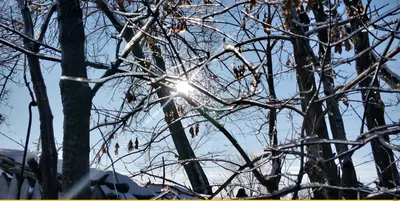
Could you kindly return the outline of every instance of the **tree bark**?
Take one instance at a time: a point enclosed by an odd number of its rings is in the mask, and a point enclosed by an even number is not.
[[[31,55],[27,55],[27,58],[32,82],[40,119],[40,135],[42,143],[42,149],[40,159],[40,167],[43,185],[43,192],[42,197],[45,199],[58,199],[57,163],[57,153],[54,140],[53,117],[47,94],[46,87],[40,67],[39,57]],[[24,33],[29,37],[34,38],[33,24],[29,9],[25,5],[24,0],[17,0],[18,4],[19,5],[24,23]],[[24,47],[32,52],[39,53],[39,47],[30,40],[24,38]]]
[[[332,98],[327,99],[326,103],[328,111],[328,116],[333,139],[347,140],[343,121],[341,112],[340,111],[338,101],[335,97],[330,97]],[[357,177],[356,172],[351,158],[347,155],[339,158],[341,162],[342,177],[340,178],[343,183],[343,187],[357,187]],[[327,96],[334,94],[334,81],[332,77],[332,70],[322,72],[321,77],[324,89],[324,94]],[[327,17],[324,11],[324,6],[322,5],[322,1],[315,1],[313,5],[309,5],[311,8],[315,16],[316,22],[322,23],[327,22]],[[320,60],[325,59],[325,65],[330,63],[331,47],[326,48],[327,52],[325,52],[325,48],[323,44],[320,44],[319,47],[320,56]],[[328,31],[329,30],[325,29],[318,32],[318,36],[319,40],[325,43],[328,43]],[[357,192],[352,190],[348,191],[343,191],[347,199],[357,199]],[[348,146],[343,144],[335,144],[336,149],[339,154],[348,151]],[[326,58],[322,58],[323,55],[326,55]],[[330,72],[331,76],[326,73]]]
[[[379,180],[379,186],[385,187],[390,189],[400,185],[399,174],[393,152],[392,150],[385,147],[377,138],[371,141],[372,151],[376,166],[377,173]],[[362,90],[362,98],[366,112],[366,121],[368,129],[371,129],[378,126],[386,125],[384,113],[384,108],[379,107],[381,103],[380,92],[372,90],[370,92],[369,100],[367,100],[367,96],[368,90]],[[358,54],[366,49],[370,47],[368,32],[359,32],[354,36],[355,44],[354,53]],[[374,64],[370,50],[361,56],[356,61],[356,68],[357,74],[360,74]],[[358,8],[358,5],[362,5],[362,1],[358,0],[353,1],[345,0],[346,7],[351,10],[350,15],[351,17],[354,13],[353,8]],[[361,87],[369,87],[373,80],[372,76],[368,76],[358,84]],[[353,31],[358,29],[361,25],[363,18],[351,21],[351,28]],[[377,79],[376,82],[372,83],[374,87],[380,87],[379,81]],[[383,139],[388,142],[390,141],[389,136],[385,135]],[[368,102],[368,104],[364,104]]]
[[[390,70],[390,69],[386,64],[382,64],[381,69],[380,76],[388,85],[394,89],[400,89],[400,76],[394,72]],[[378,60],[378,55],[375,53],[370,51],[372,59],[371,57],[373,63],[376,63]]]
[[[328,132],[322,108],[322,103],[316,102],[318,98],[317,96],[312,103],[311,101],[317,89],[317,85],[315,83],[315,79],[312,68],[307,67],[311,62],[306,58],[310,58],[310,51],[308,41],[302,38],[296,38],[293,42],[294,54],[296,65],[296,70],[298,86],[302,97],[303,97],[301,106],[304,113],[309,106],[309,112],[303,121],[307,122],[305,125],[305,131],[308,137],[309,136],[317,134],[320,139],[329,139]],[[338,180],[336,164],[332,161],[322,165],[312,164],[312,161],[307,161],[307,165],[309,173],[308,175],[311,181],[314,182],[325,183],[327,180],[330,185],[338,186]],[[319,145],[311,146],[308,152],[318,158],[322,157],[323,159],[327,159],[333,157],[332,149],[330,144]],[[319,199],[337,199],[338,197],[337,190],[331,190],[322,189],[314,191],[314,198]],[[304,35],[304,31],[302,27],[299,27],[295,24],[291,22],[291,32],[301,35]],[[300,21],[295,11],[292,8],[291,15],[291,19],[295,19],[296,21]],[[305,13],[302,17],[309,20],[307,15]]]
[[[60,80],[60,85],[63,108],[64,119],[63,158],[63,174],[62,183],[63,197],[66,199],[90,199],[89,176],[89,131],[91,100],[91,89],[87,83],[63,80]],[[87,78],[85,59],[85,47],[84,45],[85,39],[82,16],[79,0],[58,0],[59,41],[61,46],[62,58],[61,64],[63,76],[81,77]]]

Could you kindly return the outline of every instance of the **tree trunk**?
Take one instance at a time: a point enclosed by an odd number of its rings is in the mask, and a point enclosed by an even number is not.
[[[271,39],[267,39],[267,48],[266,52],[267,56],[267,68],[268,72],[267,77],[268,86],[270,98],[273,100],[277,99],[275,91],[274,78],[273,74],[272,53],[273,48],[271,45]],[[279,146],[278,145],[277,120],[277,112],[275,108],[269,110],[269,133],[268,131],[269,136],[270,146],[275,147]],[[272,170],[270,176],[275,176],[270,179],[272,185],[270,185],[273,191],[279,190],[279,183],[281,179],[281,162],[280,158],[275,158],[277,159],[272,160]],[[272,24],[271,8],[268,4],[268,24]],[[273,151],[271,155],[276,156],[280,153]],[[279,199],[279,196],[276,196],[275,199]]]
[[[42,142],[42,149],[40,159],[40,168],[42,173],[43,191],[42,197],[45,199],[58,199],[57,163],[57,152],[55,146],[53,126],[53,117],[48,98],[45,84],[40,67],[40,63],[38,58],[31,55],[27,55],[28,62],[30,73],[39,113],[40,123],[40,135]],[[20,8],[24,23],[24,34],[33,39],[34,38],[33,24],[29,9],[25,5],[24,1],[18,0],[17,1]],[[24,47],[33,52],[38,53],[40,48],[30,40],[24,38]]]
[[[183,127],[181,121],[177,121],[172,123],[166,120],[175,146],[177,150],[180,160],[187,160],[197,158],[193,151],[188,140]],[[185,164],[184,167],[194,191],[198,193],[208,194],[212,194],[212,190],[210,186],[206,175],[203,169],[198,161],[192,161],[192,162]],[[107,16],[113,24],[117,31],[121,32],[123,26],[122,25],[113,14],[103,0],[97,0],[96,2],[99,7]],[[160,102],[163,107],[163,111],[165,115],[172,114],[174,119],[178,119],[179,117],[175,104],[173,100],[167,101],[165,100]],[[132,54],[137,57],[141,59],[145,59],[145,57],[141,47],[137,41],[132,50]],[[165,70],[165,64],[163,58],[153,55],[157,65],[160,69]],[[133,38],[134,34],[131,29],[126,29],[124,36],[125,41],[129,41]],[[170,96],[170,91],[162,89],[157,92],[158,97],[162,98]],[[141,61],[139,63],[143,66],[145,66],[145,62]]]
[[[293,42],[294,54],[296,65],[296,70],[298,86],[302,97],[303,97],[301,106],[303,111],[306,111],[309,106],[309,112],[305,119],[305,131],[308,137],[309,136],[317,134],[320,139],[329,139],[328,131],[326,125],[322,108],[322,103],[315,101],[319,100],[317,96],[311,103],[312,98],[316,92],[317,85],[315,83],[315,79],[312,68],[307,69],[310,62],[307,58],[310,58],[310,51],[308,41],[301,38],[296,38]],[[315,164],[311,161],[306,162],[309,169],[310,167],[308,176],[312,182],[325,183],[326,180],[331,185],[337,186],[339,182],[338,181],[337,170],[336,165],[333,160],[325,164],[319,165]],[[308,152],[318,158],[328,159],[333,157],[332,149],[330,144],[319,145],[311,146]],[[338,199],[337,190],[331,190],[322,189],[320,190],[316,190],[314,194],[314,198],[319,199]],[[291,31],[296,34],[304,35],[304,31],[302,27],[297,27],[294,23],[290,23]],[[300,21],[295,11],[291,10],[291,19],[295,18],[298,21]],[[309,20],[307,15],[300,16]]]
[[[395,89],[400,89],[400,76],[394,72],[390,70],[390,68],[385,64],[384,63],[381,67],[381,70],[380,75],[382,79],[383,80],[391,87]],[[378,60],[378,55],[375,53],[370,51],[372,59],[371,57],[373,63],[376,63]]]
[[[61,80],[60,85],[64,117],[63,161],[63,174],[62,183],[63,197],[66,199],[90,199],[89,176],[89,131],[91,100],[91,91],[88,84],[74,81]],[[58,0],[59,41],[61,46],[62,58],[61,66],[63,76],[67,76],[87,78],[85,59],[85,49],[84,45],[85,39],[82,16],[79,0]]]
[[[399,174],[392,150],[385,147],[377,138],[371,141],[372,152],[377,168],[377,172],[379,179],[379,186],[385,187],[390,189],[400,185]],[[369,100],[367,100],[367,96],[368,90],[362,90],[362,98],[366,112],[366,121],[368,129],[371,129],[378,126],[386,125],[384,113],[384,108],[380,108],[379,105],[382,104],[379,91],[370,90]],[[355,40],[355,54],[362,52],[370,47],[368,32],[359,32],[354,36],[353,40]],[[374,64],[370,50],[361,56],[356,61],[356,70],[358,74],[360,74]],[[351,10],[350,15],[353,15],[353,8],[358,8],[358,5],[362,5],[361,0],[351,1],[345,0],[346,7]],[[361,87],[369,87],[371,82],[373,81],[372,76],[368,76],[358,84]],[[362,18],[351,21],[351,28],[353,31],[362,26],[361,23]],[[380,87],[379,81],[377,80],[373,84],[374,87]],[[389,143],[389,136],[386,135],[382,138]],[[364,103],[368,101],[368,105]]]
[[[343,122],[342,115],[340,111],[337,99],[334,97],[330,97],[332,98],[327,99],[326,103],[328,110],[328,116],[333,139],[347,140]],[[357,187],[357,177],[356,172],[351,158],[347,155],[339,158],[341,162],[342,176],[341,180],[344,187]],[[332,70],[328,70],[330,71],[323,72],[321,77],[324,89],[324,94],[327,96],[334,94],[334,81],[332,77]],[[309,5],[313,11],[316,21],[317,22],[322,23],[327,22],[327,17],[324,11],[324,6],[322,5],[322,1],[316,1],[313,5]],[[320,44],[319,49],[320,60],[323,60],[322,56],[326,54],[325,61],[325,65],[330,63],[331,48],[327,48],[325,53],[325,49],[324,45]],[[321,42],[328,43],[328,29],[325,29],[318,32],[318,37]],[[348,146],[344,144],[335,144],[336,149],[339,154],[348,151]],[[347,199],[357,199],[357,191],[345,191],[345,195]]]
[[[192,149],[187,137],[181,121],[175,121],[175,120],[180,118],[177,109],[173,100],[165,99],[163,98],[171,96],[170,91],[166,89],[162,89],[157,92],[158,97],[164,99],[160,102],[163,108],[164,115],[173,114],[173,117],[170,121],[167,117],[165,120],[169,126],[169,129],[175,146],[177,150],[179,156],[179,160],[184,160],[195,159],[196,156]],[[184,165],[184,168],[187,174],[193,189],[196,192],[204,194],[212,194],[212,190],[207,177],[204,172],[198,161],[192,161]],[[156,61],[156,65],[165,72],[166,70],[165,64],[163,58],[153,54]],[[140,56],[140,54],[135,54],[135,56]],[[138,58],[144,58],[143,56]],[[172,124],[171,121],[174,121]]]

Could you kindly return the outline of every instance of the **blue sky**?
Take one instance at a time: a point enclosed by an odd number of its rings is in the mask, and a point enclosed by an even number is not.
[[[0,125],[0,132],[24,144],[28,120],[28,106],[30,99],[26,87],[22,86],[11,85],[11,95],[7,106],[0,107],[0,113],[5,114],[6,118],[6,124]],[[61,100],[59,86],[59,80],[61,75],[60,66],[57,64],[50,68],[52,64],[48,62],[42,61],[41,63],[45,77],[46,84],[52,111],[54,116],[54,131],[57,143],[62,143],[62,128],[63,120]],[[233,133],[235,137],[249,153],[260,153],[265,145],[263,143],[262,134],[254,135],[254,131],[249,128],[248,122],[237,121],[235,124],[228,124],[227,129]],[[226,156],[235,155],[236,152],[221,134],[210,130],[210,134],[204,137],[200,142],[207,141],[200,149],[196,149],[196,154],[199,155],[209,152],[221,152],[221,156]],[[376,174],[369,145],[368,145],[354,153],[353,159],[356,164],[363,164],[357,166],[358,175],[362,181],[370,181]],[[115,109],[119,108],[123,97],[122,93],[113,94],[113,91],[103,87],[95,97],[93,103],[97,106],[102,106],[109,109]],[[296,93],[295,76],[293,72],[282,77],[276,89],[278,98],[287,98]],[[354,112],[348,111],[343,115],[348,140],[354,140],[359,135],[361,122]],[[291,138],[292,134],[291,124],[287,116],[287,111],[284,110],[278,114],[278,136],[279,141],[284,141],[286,137]],[[31,138],[29,148],[32,152],[37,148],[32,144],[39,138],[39,120],[36,107],[34,110]],[[145,121],[147,126],[151,126],[158,122],[162,116],[158,106],[149,112],[152,117]],[[1,135],[0,136],[0,148],[17,149],[23,148]],[[400,117],[400,110],[396,107],[386,107],[386,114],[394,121],[399,121]],[[221,170],[214,165],[210,165],[205,169],[211,180],[217,180]],[[135,139],[135,134],[120,134],[116,140],[122,147],[126,147],[129,139]],[[399,56],[395,56],[397,60],[388,62],[388,66],[395,72],[400,74],[400,67]],[[379,6],[384,4],[389,3],[388,9],[399,3],[399,0],[391,0],[389,1],[373,1],[373,5]],[[104,54],[109,54],[112,60],[115,48],[113,42],[109,42],[104,50]],[[351,65],[343,65],[339,68],[349,74],[354,73],[354,61]],[[395,94],[382,94],[382,98],[386,102],[397,99]],[[92,145],[100,139],[100,134],[97,132],[91,132],[91,143]],[[356,102],[350,104],[356,109],[357,114],[362,114],[363,110],[362,106]],[[98,78],[103,72],[90,70],[89,73],[90,78]],[[294,119],[297,127],[301,126],[301,120],[298,116],[294,115]],[[291,167],[289,171],[296,173],[298,169],[298,164],[294,163]],[[118,171],[127,172],[121,162],[116,167]],[[349,99],[360,99],[360,94],[349,95]],[[176,179],[180,180],[185,177],[180,174],[174,174]],[[342,57],[348,57],[353,54],[352,50],[350,53],[343,53]],[[188,133],[188,137],[194,144],[200,140],[198,139],[191,140]],[[109,164],[109,161],[104,159],[103,164]],[[127,152],[122,149],[119,156]],[[249,55],[249,60],[256,57],[253,55]],[[134,169],[135,166],[132,164],[127,167]],[[392,47],[399,45],[397,40]],[[387,118],[387,123],[391,123],[391,119]],[[384,44],[377,49],[381,51]],[[127,157],[126,161],[135,157]],[[341,108],[344,109],[344,105],[340,103]],[[182,121],[187,124],[192,122],[187,121]],[[279,69],[279,66],[275,66],[274,69]],[[140,161],[145,164],[148,161]],[[329,126],[328,120],[326,119],[327,125]],[[200,129],[204,131],[204,126]],[[61,158],[61,152],[58,157]],[[22,76],[18,78],[22,80]],[[340,82],[339,78],[336,82]]]

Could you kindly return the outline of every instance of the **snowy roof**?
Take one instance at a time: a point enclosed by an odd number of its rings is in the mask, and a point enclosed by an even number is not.
[[[4,156],[12,159],[16,162],[22,164],[24,151],[23,150],[7,149],[0,149],[0,157]],[[38,159],[38,156],[34,154],[31,152],[27,151],[26,161],[31,158]]]
[[[195,194],[184,188],[169,184],[163,187],[162,184],[152,183],[148,183],[145,185],[139,184],[127,176],[117,172],[100,170],[101,169],[91,168],[90,171],[91,189],[94,190],[96,186],[109,198],[130,199],[149,199],[153,198],[158,199],[162,198],[165,199],[200,199]],[[4,149],[0,149],[0,170],[8,171],[1,165],[4,161],[13,161],[14,166],[19,166],[22,164],[23,156],[23,150]],[[38,156],[30,152],[28,152],[26,161],[31,158],[38,159]],[[62,160],[58,160],[58,173],[62,174]]]

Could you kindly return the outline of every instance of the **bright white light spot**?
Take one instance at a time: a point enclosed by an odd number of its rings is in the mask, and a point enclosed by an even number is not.
[[[193,91],[193,88],[187,83],[189,82],[184,81],[180,81],[182,82],[177,83],[176,88],[178,91],[178,92],[188,95],[189,93],[189,92]]]

